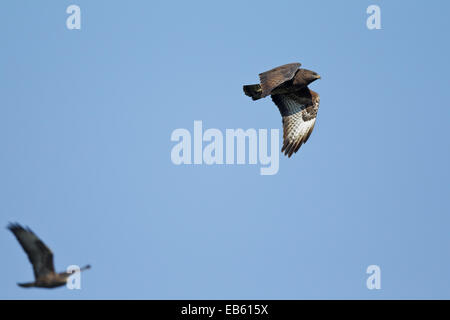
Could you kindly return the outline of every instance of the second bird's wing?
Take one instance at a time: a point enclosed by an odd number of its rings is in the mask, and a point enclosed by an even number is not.
[[[14,235],[17,239],[27,255],[29,260],[33,266],[34,274],[35,278],[37,279],[49,273],[54,273],[53,254],[51,250],[32,232],[29,228],[25,229],[18,224],[11,224],[7,227]]]

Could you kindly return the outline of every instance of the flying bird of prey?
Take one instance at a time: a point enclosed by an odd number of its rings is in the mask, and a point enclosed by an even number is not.
[[[14,235],[26,253],[33,267],[35,281],[27,283],[18,283],[19,286],[27,288],[32,287],[49,288],[53,288],[65,285],[68,279],[73,274],[66,272],[56,273],[54,269],[53,258],[53,253],[29,228],[25,229],[21,225],[9,223],[8,228]],[[80,269],[82,271],[90,268],[90,264]]]
[[[321,78],[316,72],[301,68],[301,63],[293,63],[280,66],[266,72],[259,74],[260,84],[244,85],[243,88],[245,94],[255,100],[263,98],[270,95],[273,101],[277,106],[282,116],[283,128],[283,144],[282,151],[289,157],[298,151],[302,144],[306,143],[311,134],[314,127],[319,106],[320,100],[319,94],[309,89],[307,86],[316,80]]]

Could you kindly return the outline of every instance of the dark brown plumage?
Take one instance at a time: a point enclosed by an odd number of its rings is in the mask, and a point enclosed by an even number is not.
[[[307,86],[316,80],[321,78],[316,72],[305,69],[299,69],[301,63],[292,63],[281,66],[260,74],[260,84],[244,85],[243,89],[245,94],[255,100],[271,95],[273,101],[277,106],[281,114],[283,121],[283,144],[282,151],[289,157],[296,153],[299,149],[309,138],[314,127],[320,100],[319,94],[309,89]]]
[[[35,281],[28,283],[18,283],[19,286],[27,288],[32,287],[53,288],[65,285],[71,274],[66,272],[56,273],[54,269],[53,258],[53,252],[28,228],[26,229],[18,224],[11,224],[7,227],[14,235],[26,253],[31,264],[32,264],[34,273]],[[90,268],[90,264],[80,269],[82,271]]]

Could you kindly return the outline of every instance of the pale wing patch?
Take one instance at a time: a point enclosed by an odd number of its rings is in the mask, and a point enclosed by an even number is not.
[[[308,111],[304,110],[303,111],[289,116],[283,117],[283,144],[282,151],[289,157],[291,157],[293,153],[297,152],[303,143],[307,141],[314,127],[316,121],[315,117],[309,120],[305,121],[303,118],[304,113]]]
[[[286,94],[272,95],[272,99],[279,109],[283,120],[283,145],[282,152],[291,157],[293,153],[297,152],[303,143],[307,141],[314,127],[320,99],[316,92],[313,99],[311,92],[308,88],[304,88],[298,91]]]

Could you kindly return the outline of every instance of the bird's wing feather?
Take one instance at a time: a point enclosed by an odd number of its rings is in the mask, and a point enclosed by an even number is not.
[[[295,154],[303,144],[307,141],[313,130],[319,105],[319,99],[314,99],[311,97],[310,90],[306,88],[290,94],[272,95],[272,99],[279,109],[282,116],[283,124],[283,144],[282,151],[290,158],[294,152]]]
[[[283,83],[292,79],[297,71],[301,64],[299,63],[290,63],[292,64],[287,64],[270,70],[263,73],[259,74],[262,92],[261,96],[262,98],[270,94],[273,89],[274,89]]]
[[[50,273],[54,273],[53,254],[51,250],[32,232],[29,228],[25,229],[18,224],[9,224],[8,228],[15,236],[27,255],[29,260],[33,266],[34,274],[35,278],[37,279],[46,275]]]

